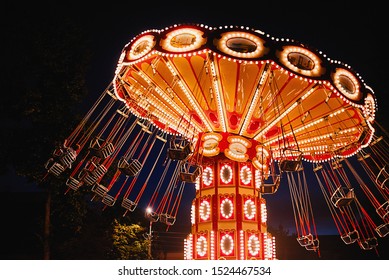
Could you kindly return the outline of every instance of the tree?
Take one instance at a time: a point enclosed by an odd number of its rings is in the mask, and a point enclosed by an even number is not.
[[[113,244],[112,257],[115,259],[135,259],[139,260],[148,258],[148,247],[149,245],[147,240],[142,237],[145,232],[145,228],[138,224],[124,224],[120,223],[117,219],[114,219],[113,224],[113,234],[112,232]]]

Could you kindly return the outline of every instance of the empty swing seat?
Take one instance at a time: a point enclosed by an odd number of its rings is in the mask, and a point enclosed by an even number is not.
[[[389,182],[389,174],[386,170],[386,164],[380,171],[377,176],[376,179],[376,183],[383,189],[387,188],[388,187],[387,182]]]
[[[152,222],[157,222],[159,219],[159,214],[153,211],[149,212],[146,211],[145,217]]]
[[[315,251],[317,251],[319,248],[319,240],[317,239],[313,239],[311,244],[309,244],[305,246],[306,250]]]
[[[299,170],[301,166],[301,161],[289,160],[283,160],[281,161],[280,162],[280,170],[284,172],[294,172]]]
[[[95,169],[91,171],[85,170],[84,169],[85,175],[82,179],[85,184],[89,186],[92,186],[98,180],[106,173],[107,169],[103,164],[99,164],[101,165],[97,165]]]
[[[51,158],[46,164],[46,169],[47,167],[48,172],[56,176],[60,176],[65,170],[65,167],[60,164],[61,163],[55,162],[54,163],[54,159]]]
[[[280,160],[279,165],[280,170],[284,172],[292,172],[299,171],[302,167],[302,152],[299,152],[299,155],[295,158],[297,159],[289,159],[285,157],[284,158]]]
[[[311,234],[307,234],[309,235],[305,235],[297,238],[298,243],[302,246],[304,247],[310,245],[314,244],[313,243],[313,235]]]
[[[69,177],[66,182],[66,186],[67,186],[75,191],[76,191],[82,186],[84,182],[78,180],[73,177]]]
[[[133,176],[137,175],[142,168],[142,164],[137,160],[139,159],[132,159],[129,163],[125,158],[121,158],[118,164],[118,169],[124,174],[128,176]]]
[[[341,234],[341,238],[345,244],[351,244],[358,240],[359,240],[359,234],[357,230],[355,230],[350,232],[349,232],[342,235]]]
[[[331,201],[334,205],[336,207],[344,207],[350,205],[351,202],[354,201],[355,197],[354,189],[350,189],[346,187],[339,187],[333,194],[331,197]]]
[[[92,190],[94,193],[101,197],[103,197],[107,194],[108,190],[108,188],[107,188],[101,184],[96,183],[96,184],[93,185]]]
[[[388,216],[389,212],[389,201],[387,201],[384,203],[376,209],[376,211],[381,218],[384,219]]]
[[[100,138],[94,138],[91,142],[89,146],[89,150],[91,151],[91,154],[102,159],[105,159],[111,155],[115,150],[114,145],[110,142],[104,143],[104,140]]]
[[[86,174],[82,179],[82,180],[87,186],[91,186],[95,184],[95,182],[99,179],[91,173],[90,172],[86,172]]]
[[[160,214],[160,222],[164,223],[169,226],[174,224],[176,220],[176,218],[166,213],[162,214]]]
[[[182,166],[182,169],[179,175],[181,180],[182,181],[184,182],[195,183],[197,178],[201,173],[201,167],[196,165],[195,167],[194,165],[194,169],[191,173],[190,166],[187,168],[184,166]]]
[[[102,159],[105,159],[114,153],[115,149],[113,144],[111,143],[109,143],[107,144],[100,149],[100,153],[98,154],[100,154]]]
[[[191,143],[187,142],[183,142],[183,140],[178,140],[180,141],[174,140],[172,140],[171,144],[167,151],[168,153],[169,158],[173,160],[184,160],[188,158],[188,157],[192,152],[192,148]]]
[[[313,241],[313,235],[311,234],[307,234],[309,235],[305,235],[297,238],[298,243],[302,246],[304,247],[310,245],[312,245]]]
[[[72,165],[72,164],[76,159],[76,153],[73,149],[69,148],[68,148],[65,153],[62,154],[59,158],[59,160],[64,167],[70,169]]]
[[[259,192],[263,194],[273,194],[278,190],[280,183],[280,176],[277,176],[273,183],[262,183],[260,187],[259,188]]]
[[[389,234],[389,223],[384,224],[380,225],[375,229],[378,234],[380,237],[384,237]]]
[[[103,197],[102,200],[103,203],[108,206],[113,206],[115,204],[116,200],[116,198],[106,193]]]
[[[122,201],[121,206],[126,209],[132,212],[134,211],[137,206],[137,203],[134,202],[127,198],[124,198]]]
[[[360,240],[359,245],[361,249],[366,250],[370,250],[375,248],[378,244],[377,238],[373,237],[372,238],[368,238],[364,240]]]

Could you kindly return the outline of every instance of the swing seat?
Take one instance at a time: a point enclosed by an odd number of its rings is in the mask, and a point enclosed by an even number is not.
[[[58,177],[59,176],[65,171],[65,167],[61,165],[61,164],[57,162],[53,162],[53,164],[48,168],[48,172]],[[54,160],[51,158],[52,161],[45,165],[49,166]],[[50,159],[49,160],[50,162]]]
[[[195,183],[197,178],[201,173],[201,167],[196,165],[194,168],[193,172],[190,172],[190,170],[185,170],[185,168],[181,171],[179,175],[181,180],[181,181],[191,183]],[[190,168],[191,167],[187,168],[190,169]]]
[[[384,224],[380,225],[375,229],[378,234],[380,237],[384,237],[389,234],[389,223]]]
[[[356,230],[349,232],[342,235],[341,238],[345,244],[351,244],[358,240],[359,240],[359,234],[357,230]]]
[[[165,224],[170,226],[174,224],[176,220],[176,218],[166,213],[162,214],[160,214],[160,222],[165,223]]]
[[[376,178],[376,182],[382,189],[389,188],[389,185],[388,187],[387,182],[389,182],[389,174],[386,170],[386,165],[382,168],[381,169]]]
[[[186,160],[188,157],[192,152],[192,147],[191,143],[187,142],[182,143],[183,140],[179,140],[181,142],[178,142],[178,140],[174,140],[175,141],[172,141],[170,146],[168,149],[168,155],[170,159],[175,160]]]
[[[114,153],[115,149],[114,145],[110,142],[100,149],[99,154],[102,159],[105,159]]]
[[[132,159],[129,163],[125,158],[121,158],[121,159],[118,164],[118,169],[124,174],[131,177],[137,175],[142,168],[142,164],[137,160],[139,159]]]
[[[313,239],[311,244],[309,244],[305,246],[306,250],[315,251],[317,251],[319,248],[319,240],[317,239]]]
[[[63,155],[64,153],[64,151],[62,147],[60,149],[59,147],[57,148],[53,151],[53,157],[57,158]]]
[[[297,238],[298,243],[302,246],[304,247],[310,245],[314,244],[313,243],[313,235],[311,234],[307,234],[309,235],[305,235]]]
[[[124,198],[122,201],[121,206],[126,209],[132,212],[134,211],[137,206],[137,203],[136,203],[132,201],[127,198]]]
[[[93,185],[106,173],[107,169],[103,164],[99,164],[101,165],[97,165],[95,169],[91,171],[84,169],[84,170],[80,172],[84,174],[81,175],[82,180],[86,185],[91,186]]]
[[[101,184],[96,183],[96,184],[93,185],[92,190],[93,192],[101,197],[103,197],[107,194],[108,190],[108,188],[107,188]]]
[[[384,202],[381,206],[376,209],[376,211],[381,218],[384,219],[388,216],[389,212],[389,201]]]
[[[69,177],[66,182],[66,186],[67,186],[75,191],[76,191],[82,186],[84,182],[78,180],[73,177]]]
[[[101,164],[97,166],[96,169],[93,170],[92,173],[95,177],[100,178],[107,172],[107,168],[102,164]]]
[[[364,250],[370,250],[375,248],[378,244],[377,238],[373,237],[372,238],[368,238],[364,240],[361,240],[359,243],[360,248]]]
[[[102,201],[105,205],[110,206],[110,207],[114,205],[116,201],[116,198],[106,193],[103,197]]]
[[[280,160],[279,165],[280,171],[285,172],[295,172],[301,170],[302,166],[302,157],[303,155],[301,151],[296,151],[296,150],[294,151],[299,153],[299,155],[294,159],[290,159],[285,156]],[[285,153],[288,149],[283,152]],[[294,150],[290,150],[288,151],[292,151]]]
[[[85,176],[82,177],[82,181],[86,184],[84,185],[91,186],[95,184],[95,183],[98,179],[97,177],[93,176],[94,175],[89,172],[86,172]]]
[[[259,192],[263,194],[273,194],[278,190],[280,183],[280,176],[277,176],[273,183],[263,183],[259,188]]]
[[[69,148],[68,148],[65,153],[62,154],[59,158],[60,163],[66,168],[64,169],[68,168],[71,169],[72,164],[76,159],[77,154],[76,153],[73,149]]]
[[[104,142],[105,140],[96,137],[90,142],[89,149],[92,155],[102,159],[105,159],[111,155],[115,150],[114,145],[110,142],[104,144]]]
[[[54,162],[54,158],[49,158],[46,162],[44,166],[46,170],[49,170],[52,165],[53,165],[55,161]]]
[[[149,212],[146,211],[145,217],[152,222],[157,222],[159,219],[159,214],[153,211]]]
[[[345,207],[351,204],[352,201],[354,201],[355,197],[354,189],[349,189],[346,187],[339,187],[333,194],[331,197],[331,201],[334,205],[336,208]]]
[[[283,160],[281,161],[280,162],[280,170],[283,172],[294,172],[298,171],[301,167],[301,161],[291,160]]]

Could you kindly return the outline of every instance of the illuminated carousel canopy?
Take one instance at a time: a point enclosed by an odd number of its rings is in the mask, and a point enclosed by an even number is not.
[[[125,46],[120,57],[113,83],[116,96],[126,104],[133,114],[149,120],[157,127],[169,133],[182,135],[193,142],[201,141],[200,152],[205,156],[213,156],[221,152],[230,158],[239,161],[251,160],[258,163],[258,158],[270,153],[275,160],[285,156],[295,158],[300,154],[304,160],[319,162],[338,157],[348,157],[368,145],[374,132],[372,125],[376,110],[376,100],[372,89],[364,83],[363,79],[347,65],[329,58],[320,51],[290,39],[272,37],[264,32],[244,27],[228,26],[215,28],[204,25],[177,25],[161,30],[152,30],[142,33]]]

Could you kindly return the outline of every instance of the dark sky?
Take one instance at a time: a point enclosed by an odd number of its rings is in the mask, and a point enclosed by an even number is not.
[[[356,71],[375,92],[378,103],[377,119],[382,125],[387,119],[388,114],[385,109],[389,107],[387,85],[388,65],[387,45],[389,34],[387,30],[387,16],[383,7],[371,1],[322,1],[317,3],[297,1],[245,1],[221,2],[222,4],[211,4],[211,1],[157,1],[157,5],[149,1],[139,1],[135,6],[134,1],[112,1],[94,2],[88,5],[68,2],[60,3],[54,1],[45,6],[34,3],[22,5],[15,2],[6,5],[2,12],[6,14],[8,25],[17,21],[19,25],[26,18],[38,21],[48,17],[60,20],[64,17],[73,19],[84,25],[92,41],[94,53],[91,66],[87,77],[90,94],[97,99],[113,78],[117,62],[122,49],[132,38],[149,29],[162,29],[173,24],[190,23],[201,23],[212,26],[227,25],[235,25],[252,27],[279,38],[283,37],[297,40],[317,48],[332,58],[348,64]],[[276,198],[269,199],[269,220],[273,219],[290,227],[294,222],[285,210],[283,215],[273,216],[272,209],[283,208],[289,202],[281,203],[289,198],[287,191],[280,189]],[[322,233],[328,233],[335,229],[329,216],[319,214],[317,220],[321,226],[318,230]],[[321,195],[314,195],[314,200],[319,200],[318,205],[323,203]],[[257,3],[253,7],[251,3]]]

